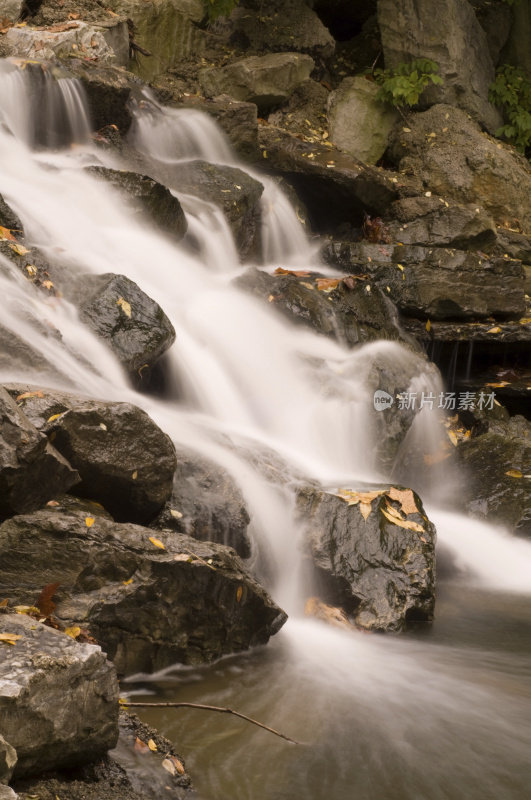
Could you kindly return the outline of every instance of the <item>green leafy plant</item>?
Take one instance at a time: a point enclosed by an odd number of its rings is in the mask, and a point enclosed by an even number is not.
[[[386,102],[398,107],[406,106],[411,107],[416,105],[424,89],[430,84],[439,85],[443,83],[442,78],[437,74],[439,69],[438,64],[430,59],[419,58],[407,63],[401,63],[394,70],[384,69],[374,69],[374,79],[381,86],[377,96],[381,101]]]
[[[240,0],[204,0],[209,21],[213,21],[220,17],[224,17],[229,16],[234,9],[238,4]]]
[[[522,69],[505,64],[498,69],[495,80],[489,88],[489,100],[503,111],[507,123],[496,131],[496,136],[504,138],[512,144],[521,152],[525,153],[531,146],[531,82]]]

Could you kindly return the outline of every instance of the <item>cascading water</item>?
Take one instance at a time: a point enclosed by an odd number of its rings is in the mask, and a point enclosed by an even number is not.
[[[0,286],[4,299],[0,330],[38,355],[32,364],[22,347],[21,361],[0,362],[0,377],[71,388],[100,398],[125,400],[141,405],[174,440],[215,460],[234,476],[245,496],[259,550],[269,550],[274,595],[294,616],[268,647],[200,670],[176,668],[137,681],[137,692],[237,706],[255,718],[263,718],[307,744],[296,749],[217,719],[151,714],[150,719],[179,743],[204,800],[228,797],[244,800],[279,798],[397,800],[521,800],[529,796],[531,724],[524,700],[530,689],[531,614],[528,603],[531,545],[451,512],[433,510],[441,544],[456,566],[453,579],[441,582],[435,627],[398,640],[332,630],[318,622],[299,618],[295,579],[298,559],[290,471],[332,487],[380,478],[375,462],[367,372],[376,357],[407,365],[411,355],[397,343],[379,342],[350,351],[329,340],[292,326],[229,283],[241,269],[224,221],[205,202],[181,197],[202,256],[197,257],[147,227],[137,225],[118,193],[81,169],[109,158],[87,144],[85,108],[75,83],[61,79],[63,133],[85,145],[65,152],[32,151],[34,117],[26,78],[12,64],[0,63],[0,192],[21,218],[28,242],[38,247],[66,281],[69,272],[124,273],[162,306],[177,330],[177,342],[168,355],[168,372],[180,392],[163,401],[130,389],[115,359],[78,320],[74,309],[63,299],[46,297],[21,277],[10,262],[0,259]],[[175,160],[203,158],[226,165],[237,162],[211,121],[194,111],[165,110],[150,102],[137,110],[132,142],[156,171]],[[264,199],[275,216],[265,213],[266,262],[311,264],[314,257],[292,208],[268,181]],[[276,452],[288,471],[278,485],[263,479],[261,453]],[[419,371],[415,388],[433,389],[430,374]]]

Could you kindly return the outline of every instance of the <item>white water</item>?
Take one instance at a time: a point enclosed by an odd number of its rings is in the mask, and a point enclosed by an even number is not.
[[[191,446],[224,466],[242,487],[252,518],[251,532],[261,553],[266,551],[275,576],[273,595],[290,610],[298,608],[295,576],[298,559],[289,480],[282,486],[270,484],[244,455],[249,443],[276,451],[293,470],[328,485],[345,485],[381,477],[373,460],[372,399],[365,382],[372,360],[385,357],[410,369],[412,356],[399,345],[382,341],[350,351],[329,340],[288,324],[269,307],[233,288],[228,280],[241,270],[227,227],[215,210],[192,198],[182,197],[194,235],[203,242],[200,257],[193,256],[153,230],[139,226],[116,191],[79,169],[101,157],[87,145],[68,152],[33,154],[29,149],[33,122],[21,88],[20,73],[0,65],[0,192],[21,217],[29,242],[39,247],[62,276],[78,271],[125,273],[162,306],[175,326],[178,340],[170,352],[170,374],[183,393],[165,402],[133,392],[114,358],[77,319],[75,310],[63,299],[46,297],[31,286],[4,259],[0,260],[0,290],[4,296],[1,325],[29,343],[52,366],[48,373],[21,368],[3,371],[2,380],[21,379],[75,388],[84,394],[133,402],[144,407],[178,444]],[[356,726],[344,726],[341,714],[354,703],[384,771],[386,758],[414,770],[418,758],[437,762],[430,775],[441,782],[452,767],[470,791],[446,794],[437,783],[427,788],[420,779],[397,798],[476,798],[474,786],[495,759],[523,761],[522,743],[531,733],[499,679],[500,667],[477,675],[464,654],[448,646],[344,634],[310,621],[290,621],[271,653],[282,652],[286,698],[273,703],[277,727],[289,728],[290,714],[314,741],[352,737]],[[499,530],[448,511],[432,510],[441,540],[471,581],[488,590],[530,593],[531,545],[508,536]],[[133,141],[153,163],[170,164],[172,159],[201,158],[232,165],[236,159],[211,121],[196,112],[150,110],[139,115]],[[295,214],[273,184],[266,182],[266,262],[318,266]],[[348,749],[322,747],[322,770],[332,761],[338,781],[351,781]],[[62,82],[63,112],[76,119],[80,101],[75,84]],[[396,797],[385,780],[381,787],[365,787],[366,796],[378,800]],[[493,784],[497,800],[525,797],[504,786],[503,774]],[[429,379],[420,365],[411,380],[430,389]],[[452,739],[452,726],[467,742],[466,758]],[[263,797],[256,789],[232,796]],[[42,328],[61,332],[62,342]],[[298,797],[277,791],[268,797]],[[312,702],[322,697],[310,717]]]

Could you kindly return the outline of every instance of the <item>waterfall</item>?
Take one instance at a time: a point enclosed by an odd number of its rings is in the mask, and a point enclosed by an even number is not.
[[[373,393],[367,382],[371,367],[379,359],[396,365],[410,363],[412,355],[400,344],[382,341],[350,349],[300,327],[295,328],[274,310],[233,286],[230,279],[242,270],[229,230],[218,210],[197,197],[179,195],[178,186],[171,186],[171,162],[200,159],[241,167],[216,125],[198,110],[164,109],[147,96],[136,110],[131,141],[155,172],[165,169],[170,187],[182,200],[200,255],[133,219],[117,190],[83,170],[84,165],[107,163],[108,156],[90,144],[88,114],[77,82],[43,73],[39,77],[40,107],[47,111],[37,125],[33,77],[13,63],[0,61],[0,193],[22,219],[27,244],[38,248],[66,281],[71,273],[124,273],[160,304],[176,328],[177,342],[166,356],[172,386],[168,400],[137,393],[128,384],[116,360],[79,320],[75,309],[62,297],[47,297],[32,286],[7,259],[0,258],[0,290],[3,292],[2,329],[36,355],[33,363],[23,354],[20,363],[0,361],[0,379],[30,381],[142,406],[177,443],[194,449],[222,465],[242,489],[252,520],[255,555],[266,552],[273,573],[272,593],[297,618],[301,598],[296,597],[297,535],[293,519],[293,485],[300,474],[326,487],[354,485],[364,480],[386,480],[374,458]],[[211,795],[237,798],[296,797],[345,799],[354,795],[372,800],[523,800],[527,784],[525,742],[531,729],[518,701],[529,681],[518,658],[497,658],[481,642],[471,656],[441,640],[431,645],[429,637],[397,640],[329,630],[321,622],[293,618],[265,652],[194,674],[189,683],[227,704],[231,695],[249,700],[248,712],[260,718],[268,704],[277,716],[276,727],[299,725],[312,746],[278,756],[278,770],[257,766],[256,785],[239,783],[243,752],[248,763],[246,735],[224,755],[227,775],[224,789],[210,785]],[[510,538],[502,530],[439,508],[430,512],[438,525],[443,546],[456,562],[456,593],[476,584],[479,592],[530,593],[531,543]],[[250,172],[265,185],[263,242],[265,267],[279,263],[322,269],[292,206],[272,179]],[[197,750],[215,743],[223,754],[225,733],[215,733],[210,721],[198,726]],[[277,484],[264,479],[261,466],[273,452],[287,471]],[[433,375],[422,361],[412,379],[416,391],[436,391]],[[249,672],[257,662],[258,687],[272,687],[269,701],[248,688]],[[81,147],[59,151],[51,149],[77,141]],[[249,736],[256,759],[261,741]],[[174,670],[185,684],[190,672]],[[445,789],[455,766],[457,779]],[[271,794],[264,794],[264,781],[270,780]],[[154,684],[169,676],[150,676]]]

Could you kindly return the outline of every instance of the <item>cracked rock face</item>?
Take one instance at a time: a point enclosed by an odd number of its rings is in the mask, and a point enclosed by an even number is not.
[[[15,748],[18,758],[14,773],[16,778],[41,772],[65,765],[88,762],[102,755],[116,744],[118,733],[118,686],[115,670],[98,646],[78,643],[67,635],[43,625],[31,617],[17,615],[2,615],[2,632],[14,635],[14,644],[3,646],[0,668],[0,728],[7,741]]]

